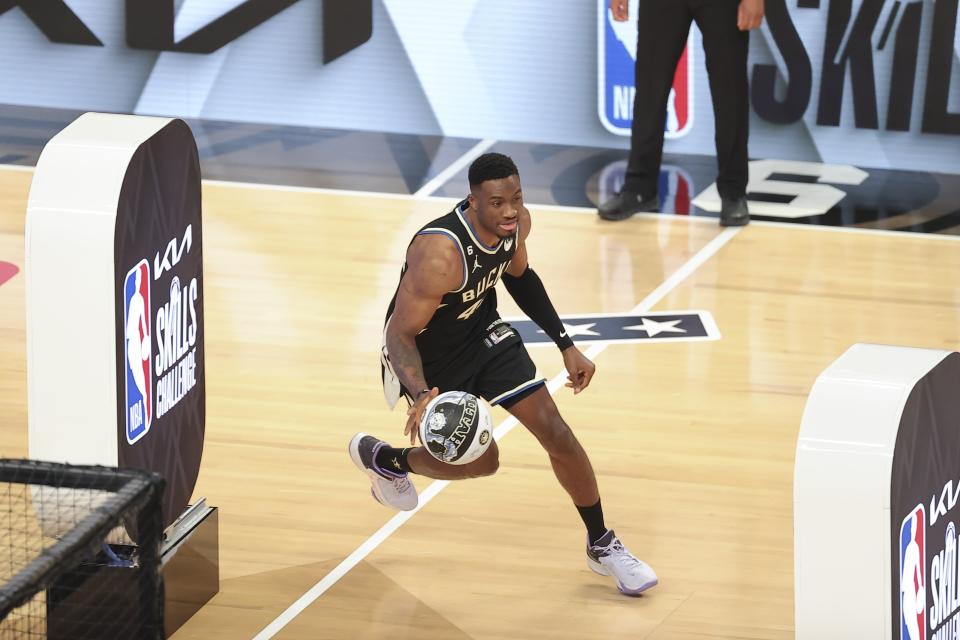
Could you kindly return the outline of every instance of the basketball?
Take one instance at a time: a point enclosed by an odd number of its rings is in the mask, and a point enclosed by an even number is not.
[[[419,433],[422,444],[434,458],[449,464],[460,465],[469,463],[480,457],[489,447],[492,437],[492,420],[489,408],[483,400],[471,394],[460,391],[442,392],[428,404],[422,416],[419,426]]]

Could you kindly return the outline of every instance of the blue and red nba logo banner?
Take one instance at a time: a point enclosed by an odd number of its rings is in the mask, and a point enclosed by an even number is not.
[[[152,387],[152,369],[151,365],[152,345],[151,339],[150,270],[148,262],[145,258],[126,274],[124,286],[124,319],[126,355],[126,437],[129,444],[135,443],[149,431],[153,418]]]
[[[926,522],[924,505],[920,504],[902,521],[900,535],[900,640],[927,640],[925,553],[925,540]]]
[[[631,134],[635,88],[635,67],[638,32],[638,0],[629,0],[629,18],[624,22],[615,21],[609,7],[609,0],[597,0],[599,12],[598,27],[598,111],[601,122],[606,129],[618,135],[627,136]],[[693,126],[694,67],[693,50],[688,36],[688,42],[678,63],[672,88],[668,100],[665,122],[665,139],[678,138],[687,134]]]
[[[684,168],[669,164],[661,164],[657,191],[659,203],[659,210],[663,213],[672,213],[678,215],[690,215],[692,211],[692,203],[695,187],[692,177]],[[621,160],[606,165],[600,172],[598,183],[598,202],[604,202],[621,190],[624,184],[627,165],[627,161]]]

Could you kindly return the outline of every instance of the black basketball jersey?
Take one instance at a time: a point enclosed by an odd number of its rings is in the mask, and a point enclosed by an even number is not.
[[[416,235],[438,234],[447,236],[457,245],[464,267],[464,277],[459,287],[443,296],[439,306],[426,326],[415,339],[426,373],[446,368],[471,355],[482,335],[498,318],[495,286],[507,269],[516,250],[519,226],[512,236],[501,239],[495,246],[487,246],[478,237],[466,216],[467,200],[463,200],[449,213],[428,223]],[[396,302],[396,292],[387,308],[387,323],[393,313]],[[401,279],[408,268],[406,262],[401,272]]]

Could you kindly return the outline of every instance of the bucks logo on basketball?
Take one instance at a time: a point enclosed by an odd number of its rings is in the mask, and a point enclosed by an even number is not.
[[[126,274],[124,286],[124,318],[126,358],[126,436],[129,444],[135,443],[149,431],[153,417],[151,356],[152,352],[150,289],[150,268],[147,260],[142,260]]]
[[[629,18],[623,22],[614,21],[608,0],[596,0],[598,4],[598,73],[599,117],[605,128],[618,135],[630,135],[633,115],[638,30],[637,26],[638,0],[629,0]],[[677,138],[687,134],[693,125],[693,48],[687,45],[679,61],[672,88],[668,98],[665,132],[665,138]]]
[[[479,398],[469,393],[457,391],[449,391],[440,394],[429,403],[425,409],[419,425],[420,438],[429,453],[435,458],[445,463],[457,465],[466,464],[479,458],[489,447],[491,440],[491,425],[492,419],[488,408]]]

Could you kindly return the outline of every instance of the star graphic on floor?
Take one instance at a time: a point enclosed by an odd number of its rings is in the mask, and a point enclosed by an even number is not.
[[[661,333],[686,333],[686,330],[675,326],[680,323],[680,319],[668,321],[660,322],[646,318],[642,318],[641,324],[626,326],[623,328],[627,330],[643,331],[647,333],[648,337],[654,337]]]
[[[598,323],[592,322],[594,323],[574,324],[563,323],[565,336],[561,336],[573,338],[577,336],[597,336],[601,335],[592,329]],[[544,330],[539,330],[538,333],[544,333]]]

